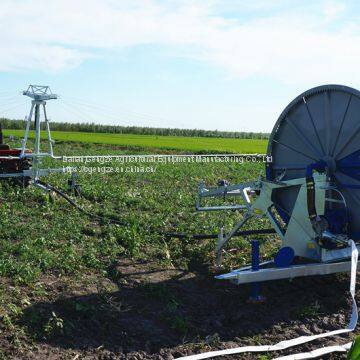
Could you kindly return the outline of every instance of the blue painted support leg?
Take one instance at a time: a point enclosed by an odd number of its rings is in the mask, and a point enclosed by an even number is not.
[[[252,240],[251,242],[252,258],[251,265],[252,271],[258,271],[260,267],[260,244],[258,240]],[[249,300],[249,302],[254,303],[261,303],[265,301],[264,297],[260,295],[260,284],[259,282],[255,282],[251,284],[251,294]]]

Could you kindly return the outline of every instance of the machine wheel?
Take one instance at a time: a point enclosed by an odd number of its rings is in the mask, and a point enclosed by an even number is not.
[[[342,193],[346,202],[349,218],[348,235],[355,240],[360,240],[360,223],[358,219],[360,203],[360,92],[352,88],[339,85],[324,85],[309,90],[296,97],[284,110],[277,121],[270,136],[267,153],[274,161],[266,165],[266,175],[268,180],[304,178],[309,165],[322,161],[326,163],[327,173],[333,183]],[[298,191],[295,186],[278,192],[274,200],[286,213],[290,214],[295,203]]]

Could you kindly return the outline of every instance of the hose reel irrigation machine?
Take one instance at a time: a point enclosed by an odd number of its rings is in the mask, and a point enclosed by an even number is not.
[[[197,205],[198,211],[229,210],[239,210],[242,214],[242,218],[229,233],[225,234],[220,229],[217,249],[219,262],[224,247],[250,218],[267,217],[281,241],[281,246],[273,260],[260,264],[258,243],[253,244],[252,253],[252,267],[244,267],[216,277],[231,280],[238,284],[313,275],[319,275],[350,271],[352,250],[351,246],[352,240],[356,243],[360,238],[360,92],[349,87],[337,85],[325,85],[308,90],[293,100],[283,111],[275,125],[269,139],[267,154],[273,161],[266,163],[266,178],[261,177],[255,181],[234,185],[230,185],[223,181],[220,187],[208,188],[203,184],[199,186]],[[241,201],[235,205],[208,206],[203,204],[210,197],[224,198],[235,197]]]

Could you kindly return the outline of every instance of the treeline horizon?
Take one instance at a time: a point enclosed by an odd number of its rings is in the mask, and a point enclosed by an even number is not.
[[[80,123],[58,122],[51,122],[51,130],[58,131],[80,132],[95,133],[125,134],[144,135],[167,136],[201,137],[222,138],[253,139],[269,139],[269,133],[255,132],[245,132],[227,131],[213,130],[191,129],[169,128],[145,127],[135,126],[106,125],[91,123]],[[21,129],[25,129],[26,120],[21,120],[4,118],[0,118],[0,122],[3,129],[16,130]],[[41,128],[45,131],[45,123],[41,122]],[[34,122],[32,122],[32,129],[34,125]]]

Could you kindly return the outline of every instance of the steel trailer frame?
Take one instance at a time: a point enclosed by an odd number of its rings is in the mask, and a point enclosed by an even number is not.
[[[34,180],[34,184],[36,184],[40,176],[47,176],[53,173],[65,173],[67,169],[61,168],[41,168],[41,163],[43,158],[50,158],[59,160],[63,157],[54,155],[53,145],[55,143],[51,136],[50,123],[49,119],[47,115],[46,106],[48,100],[58,99],[58,95],[52,93],[49,86],[35,85],[29,85],[28,89],[22,92],[22,94],[32,99],[29,113],[26,119],[26,124],[24,136],[21,141],[20,156],[1,156],[0,159],[10,160],[15,159],[21,159],[28,158],[32,160],[32,164],[31,169],[15,173],[8,173],[0,174],[0,178],[7,178],[28,177]],[[45,152],[41,151],[41,127],[40,112],[42,108],[45,124],[45,126],[49,151]],[[31,123],[33,116],[34,117],[35,131],[35,144],[33,152],[27,152],[27,144],[29,136]]]
[[[263,262],[260,266],[259,270],[253,271],[250,266],[246,266],[221,275],[215,276],[216,279],[221,280],[229,280],[237,285],[241,284],[286,279],[292,279],[297,277],[301,277],[319,275],[325,275],[343,272],[349,272],[351,268],[351,261],[347,260],[342,261],[323,263],[309,263],[298,265],[294,265],[287,267],[275,267],[274,261]],[[351,255],[351,251],[349,251],[349,258]],[[357,247],[360,252],[360,246],[357,246]]]
[[[349,271],[351,262],[345,259],[351,258],[351,246],[345,246],[350,244],[350,239],[344,240],[344,247],[330,250],[320,247],[315,240],[316,235],[307,214],[306,191],[306,178],[300,178],[284,181],[273,181],[265,180],[260,176],[257,181],[247,182],[234,185],[227,184],[213,188],[208,188],[200,182],[196,204],[197,211],[235,210],[242,213],[242,219],[235,224],[229,232],[225,235],[223,226],[219,229],[217,247],[217,265],[221,266],[223,248],[247,221],[252,218],[267,217],[281,240],[283,248],[289,246],[293,249],[296,256],[308,259],[308,262],[300,265],[279,266],[273,261],[262,263],[256,271],[250,266],[243,267],[215,277],[220,280],[230,280],[237,284],[253,283],[272,280],[314,275],[321,275]],[[277,190],[294,186],[298,186],[299,190],[296,202],[289,222],[285,231],[281,226],[280,222],[270,210],[275,204],[272,199],[272,192]],[[314,173],[316,193],[316,205],[319,215],[323,214],[325,201],[339,201],[326,197],[326,191],[333,188],[328,184],[326,174]],[[226,199],[227,196],[238,197],[242,198],[243,204],[229,205],[203,206],[202,199],[214,197]],[[252,202],[250,197],[251,193],[258,195]]]

